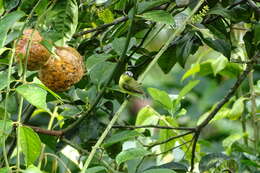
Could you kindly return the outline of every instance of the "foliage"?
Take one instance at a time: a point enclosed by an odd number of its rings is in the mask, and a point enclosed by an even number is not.
[[[249,0],[208,0],[81,0],[0,0],[0,164],[0,172],[60,172],[117,173],[121,172],[138,173],[224,172],[260,172],[260,141],[259,129],[260,97],[259,49],[260,43],[260,2]],[[54,46],[71,46],[78,50],[83,57],[86,70],[83,78],[67,91],[55,93],[38,80],[38,71],[28,71],[25,64],[17,62],[15,51],[17,42],[26,28],[33,28],[38,30],[45,39],[40,43],[49,50],[51,55],[55,57]],[[145,94],[138,97],[128,96],[117,87],[120,75],[126,71],[131,71],[138,82],[142,84]]]

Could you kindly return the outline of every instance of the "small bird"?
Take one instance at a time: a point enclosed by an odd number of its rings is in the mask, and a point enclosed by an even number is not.
[[[139,96],[144,94],[144,92],[141,87],[141,86],[133,77],[133,73],[131,71],[127,71],[121,75],[119,81],[119,86],[122,91],[130,95],[138,96],[139,94]]]

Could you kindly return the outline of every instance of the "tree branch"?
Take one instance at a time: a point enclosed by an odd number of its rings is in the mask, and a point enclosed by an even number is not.
[[[115,125],[111,128],[117,128],[132,129],[147,128],[152,128],[163,129],[167,129],[180,130],[191,131],[195,131],[195,128],[189,127],[172,127],[168,126],[152,125],[146,125],[140,126],[124,125]]]
[[[201,132],[203,128],[209,124],[209,123],[223,106],[223,105],[227,103],[235,93],[236,92],[238,88],[245,79],[249,73],[250,73],[257,61],[256,60],[257,57],[259,57],[259,51],[252,59],[250,65],[249,63],[243,73],[239,76],[236,82],[233,86],[229,91],[225,97],[221,100],[208,116],[201,124],[196,127],[196,131],[194,136],[194,140],[192,148],[191,167],[190,172],[192,172],[194,168],[194,163],[196,152],[196,145]]]

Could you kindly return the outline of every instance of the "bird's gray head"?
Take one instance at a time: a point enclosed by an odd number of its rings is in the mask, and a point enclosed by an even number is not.
[[[129,75],[127,76],[133,77],[133,73],[131,71],[127,71],[123,74]]]

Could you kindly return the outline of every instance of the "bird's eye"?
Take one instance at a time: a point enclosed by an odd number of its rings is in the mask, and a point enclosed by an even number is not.
[[[131,77],[133,77],[133,73],[130,71],[126,71],[125,74]]]

